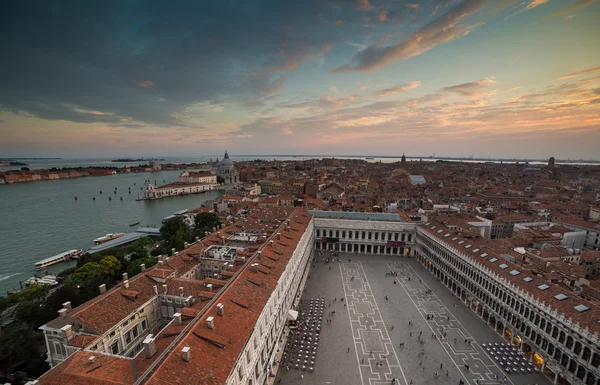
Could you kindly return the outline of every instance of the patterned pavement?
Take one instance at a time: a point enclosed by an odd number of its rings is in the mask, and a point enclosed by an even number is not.
[[[504,374],[478,343],[503,342],[500,337],[429,273],[421,268],[417,261],[404,257],[341,255],[339,262],[324,263],[319,256],[311,271],[303,298],[320,297],[325,298],[324,324],[314,372],[281,371],[276,375],[282,384],[367,385],[391,384],[393,378],[400,385],[449,384],[457,384],[462,380],[466,384],[501,384]],[[542,374],[509,374],[505,383],[509,385],[551,384]],[[395,272],[398,276],[391,276],[388,272]]]

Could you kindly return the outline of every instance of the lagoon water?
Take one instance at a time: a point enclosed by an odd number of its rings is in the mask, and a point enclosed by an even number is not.
[[[222,193],[215,191],[201,194],[169,198],[153,201],[136,201],[137,196],[142,196],[146,178],[159,184],[176,180],[181,171],[162,171],[154,173],[120,174],[115,175],[4,185],[0,185],[0,295],[6,295],[7,290],[19,288],[19,281],[23,281],[35,274],[34,263],[40,260],[74,248],[86,250],[94,245],[93,240],[108,233],[119,232],[129,232],[140,226],[160,227],[163,218],[179,210],[196,208],[209,199],[214,199]],[[74,261],[70,263],[60,263],[49,268],[49,273],[56,273],[74,264]],[[136,222],[141,222],[137,226],[129,227]],[[117,193],[113,194],[116,186]]]

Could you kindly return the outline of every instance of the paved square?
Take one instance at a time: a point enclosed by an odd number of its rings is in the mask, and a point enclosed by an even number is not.
[[[292,369],[280,368],[277,375],[282,384],[371,385],[391,384],[393,378],[399,385],[416,385],[437,383],[458,384],[461,379],[467,384],[475,384],[478,378],[481,384],[501,384],[505,375],[479,344],[491,342],[505,342],[500,337],[412,258],[384,256],[363,256],[340,254],[340,262],[324,263],[320,256],[311,269],[303,299],[325,298],[323,329],[313,372]],[[507,374],[507,384],[519,385],[534,384],[550,384],[551,382],[539,373],[527,374]],[[394,271],[398,276],[385,274]],[[468,371],[463,365],[469,365]]]

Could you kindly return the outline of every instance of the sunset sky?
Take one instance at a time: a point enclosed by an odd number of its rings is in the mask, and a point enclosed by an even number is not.
[[[38,156],[77,157],[220,155],[226,150],[231,154],[281,154],[360,155],[461,156],[600,159],[600,0],[409,0],[137,1],[133,0],[59,1],[7,0],[0,4],[0,158]]]

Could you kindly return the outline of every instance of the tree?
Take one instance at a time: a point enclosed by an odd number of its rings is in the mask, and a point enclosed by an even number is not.
[[[28,286],[22,291],[17,294],[17,298],[18,302],[22,303],[24,302],[39,301],[44,300],[49,290],[49,287],[45,285],[34,284]]]
[[[145,264],[145,268],[149,268],[153,266],[158,262],[157,258],[152,258],[146,257],[148,258],[141,258],[131,262],[127,268],[126,271],[128,275],[130,278],[140,273],[141,271],[141,264]]]
[[[57,313],[51,313],[46,307],[43,301],[36,300],[34,301],[30,301],[24,302],[19,304],[16,310],[16,319],[30,326],[34,331],[38,327],[48,322],[54,318]]]
[[[104,269],[104,273],[109,277],[114,277],[121,273],[122,266],[121,262],[116,258],[113,256],[106,256],[100,261],[100,265],[102,265]]]
[[[44,338],[42,333],[38,331],[33,331],[25,324],[16,323],[0,331],[0,362],[4,363],[6,368],[22,362],[27,363],[27,370],[30,374],[39,375],[50,369],[49,368],[38,348],[44,344]]]
[[[84,301],[94,298],[98,293],[98,286],[112,283],[115,277],[122,272],[122,265],[120,261],[113,256],[107,256],[98,262],[89,262],[85,264],[68,277],[67,283],[78,295]]]
[[[192,238],[192,234],[188,226],[186,225],[181,217],[176,217],[168,220],[164,222],[160,230],[165,242],[165,246],[169,249],[174,248],[177,250],[181,250],[184,246],[184,242],[189,242]]]
[[[192,233],[191,232],[189,228],[190,227],[185,226],[185,227],[180,228],[176,233],[174,238],[171,243],[171,248],[175,248],[177,250],[181,250],[185,247],[184,243],[189,241],[191,238]]]
[[[198,214],[195,218],[195,228],[196,236],[203,237],[206,231],[212,232],[214,228],[219,229],[221,226],[221,221],[219,217],[214,213],[210,213],[205,212]]]

